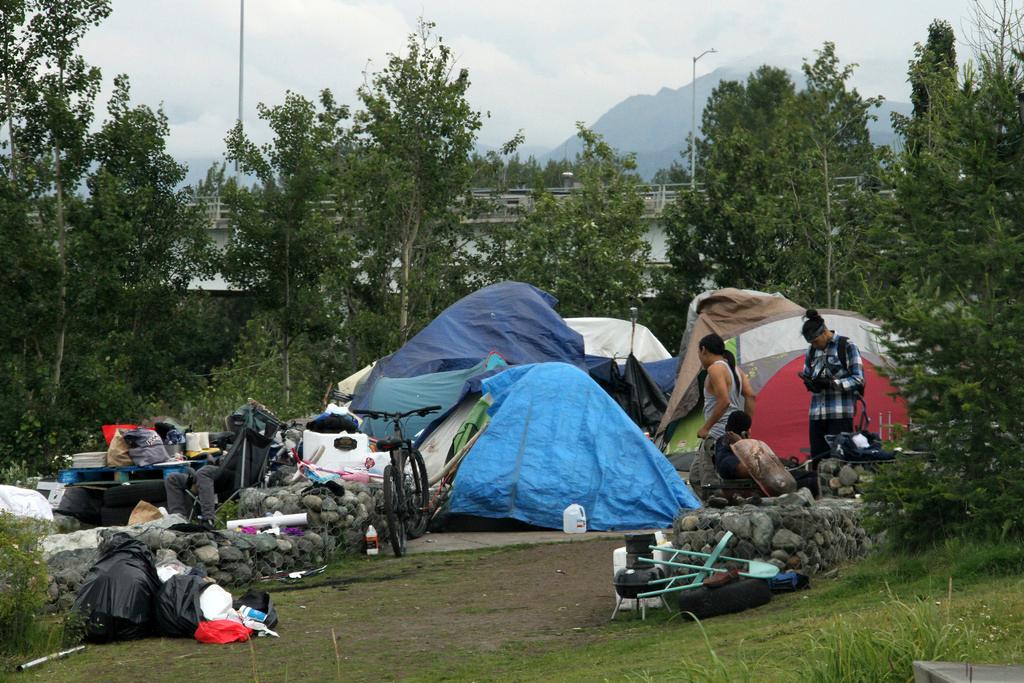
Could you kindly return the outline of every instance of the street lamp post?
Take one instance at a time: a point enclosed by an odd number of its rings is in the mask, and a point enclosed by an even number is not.
[[[240,0],[239,56],[238,96],[238,114],[237,122],[240,127],[243,121],[243,87],[244,65],[244,0]],[[236,158],[234,168],[236,175],[238,174],[238,162]]]
[[[690,154],[691,191],[696,189],[695,149],[696,111],[696,64],[699,59],[708,54],[717,52],[716,48],[711,48],[692,58],[693,69],[692,73],[691,90],[692,98]]]

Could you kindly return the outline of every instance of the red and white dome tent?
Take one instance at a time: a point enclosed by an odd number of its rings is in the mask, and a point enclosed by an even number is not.
[[[804,308],[777,294],[727,288],[699,295],[691,305],[688,322],[680,347],[681,360],[674,390],[658,430],[659,442],[680,441],[672,432],[685,421],[688,415],[701,407],[701,388],[698,383],[702,368],[698,358],[698,342],[708,333],[718,333],[734,349],[740,367],[747,373],[758,396],[751,436],[764,441],[781,457],[801,462],[807,459],[809,394],[798,377],[808,345],[800,333]],[[879,340],[880,324],[857,313],[843,310],[818,309],[830,328],[852,340],[861,352],[866,380],[865,398],[872,431],[881,431],[886,438],[894,425],[908,425],[907,404],[888,379],[879,373],[878,368],[891,364]]]

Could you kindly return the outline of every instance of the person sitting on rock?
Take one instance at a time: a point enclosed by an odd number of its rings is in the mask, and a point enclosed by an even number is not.
[[[750,478],[751,474],[746,466],[731,449],[732,444],[749,437],[749,431],[752,425],[752,420],[748,414],[742,411],[734,411],[729,416],[725,425],[725,433],[716,440],[713,458],[716,470],[722,479],[731,480]]]
[[[752,474],[746,465],[733,451],[732,445],[744,439],[750,438],[749,431],[752,426],[752,420],[746,412],[737,411],[730,414],[725,426],[725,433],[715,442],[714,461],[716,470],[721,478],[725,480],[751,479]],[[820,488],[817,473],[804,470],[794,470],[790,472],[796,482],[798,488],[805,487],[809,489],[816,499],[820,496]]]

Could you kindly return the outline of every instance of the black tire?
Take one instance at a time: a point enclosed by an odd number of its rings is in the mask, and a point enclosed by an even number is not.
[[[405,551],[406,531],[403,517],[401,513],[402,501],[402,474],[394,469],[392,465],[387,465],[383,474],[383,493],[385,514],[388,525],[388,532],[389,542],[396,557],[402,557]]]
[[[103,504],[103,492],[83,487],[71,486],[65,488],[63,496],[56,512],[73,517],[90,524],[101,524],[101,512]]]
[[[114,507],[104,505],[100,511],[100,524],[105,527],[114,526],[125,526],[127,525],[134,506],[126,507]]]
[[[144,500],[151,503],[164,503],[167,499],[166,492],[163,479],[135,481],[129,484],[110,487],[103,494],[103,505],[110,507],[133,507],[140,501]]]
[[[408,537],[414,539],[422,536],[425,532],[430,520],[428,479],[424,460],[418,450],[412,450],[409,465],[411,472],[411,477],[406,477],[407,507],[409,514],[406,523],[406,530]]]
[[[691,612],[697,619],[702,619],[739,612],[766,604],[771,600],[772,595],[766,580],[747,578],[720,587],[711,589],[704,587],[678,592],[677,605],[681,612]]]

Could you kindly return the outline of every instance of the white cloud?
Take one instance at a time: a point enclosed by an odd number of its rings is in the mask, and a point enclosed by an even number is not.
[[[842,59],[863,64],[854,80],[862,92],[906,100],[905,70],[915,41],[924,40],[928,23],[937,16],[949,19],[959,32],[964,5],[956,0],[935,0],[930,3],[900,3],[889,0],[833,1],[775,0],[770,3],[730,0],[702,3],[655,0],[639,2],[565,0],[555,3],[527,0],[516,3],[472,2],[465,0],[246,0],[245,114],[248,128],[256,134],[255,103],[278,103],[289,88],[311,98],[328,86],[340,101],[352,104],[368,59],[372,70],[382,68],[387,53],[401,51],[420,14],[437,23],[437,30],[453,48],[471,76],[470,100],[477,109],[492,112],[480,136],[483,143],[498,144],[524,128],[528,144],[553,146],[572,133],[575,120],[591,122],[624,98],[690,82],[693,55],[711,46],[720,51],[698,62],[698,76],[721,66],[769,60],[796,66],[825,40],[835,41]],[[172,123],[171,151],[183,158],[217,158],[223,153],[223,138],[237,116],[238,0],[114,0],[114,15],[88,36],[83,46],[89,60],[103,68],[108,88],[114,74],[126,71],[132,79],[134,100],[156,106],[162,102]]]

